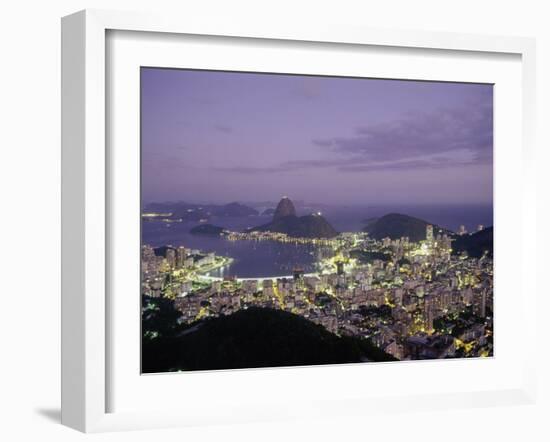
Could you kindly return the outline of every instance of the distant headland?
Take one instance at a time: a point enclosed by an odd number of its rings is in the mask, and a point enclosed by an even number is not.
[[[283,233],[293,237],[310,238],[333,238],[339,234],[330,223],[319,212],[312,214],[298,217],[294,205],[290,199],[285,196],[279,202],[274,212],[272,222],[252,228],[250,231],[267,231]]]

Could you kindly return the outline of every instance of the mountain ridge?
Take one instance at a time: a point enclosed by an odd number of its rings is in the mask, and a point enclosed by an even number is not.
[[[426,229],[427,225],[432,225],[433,229],[434,235],[443,234],[451,235],[454,233],[449,230],[428,222],[422,219],[399,213],[390,213],[378,218],[371,218],[369,223],[362,229],[375,239],[380,240],[387,237],[391,239],[398,239],[402,237],[408,237],[410,241],[417,242],[426,239]]]
[[[171,213],[173,218],[180,218],[185,221],[198,221],[204,219],[208,219],[213,216],[222,217],[231,217],[258,216],[259,212],[255,209],[239,202],[233,202],[225,204],[203,204],[189,203],[182,201],[176,202],[148,203],[142,211],[161,212]]]

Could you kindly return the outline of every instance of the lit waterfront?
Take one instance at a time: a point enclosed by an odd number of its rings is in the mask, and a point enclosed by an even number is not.
[[[247,232],[240,232],[226,231],[221,235],[229,241],[273,241],[290,244],[296,244],[320,246],[330,246],[334,247],[338,245],[338,240],[334,239],[318,238],[293,237],[283,233],[266,231],[264,232],[255,231]]]
[[[407,239],[374,241],[365,233],[344,233],[330,240],[330,253],[315,259],[315,272],[306,272],[298,265],[288,274],[249,277],[211,276],[212,269],[222,270],[231,265],[231,259],[179,246],[165,256],[157,256],[149,246],[143,246],[142,263],[144,267],[142,291],[145,296],[173,299],[185,323],[191,323],[210,317],[224,316],[253,306],[286,310],[321,325],[332,333],[367,338],[396,359],[422,359],[426,358],[492,356],[492,259],[486,255],[478,258],[452,254],[452,239],[445,235],[435,235],[429,229],[426,240],[412,242]],[[238,235],[230,241],[250,241],[248,234]],[[273,241],[274,235],[262,235],[262,241]],[[449,333],[455,328],[461,332]]]

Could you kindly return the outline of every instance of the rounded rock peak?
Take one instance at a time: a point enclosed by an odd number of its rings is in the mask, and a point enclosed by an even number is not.
[[[296,211],[294,205],[290,199],[285,195],[280,201],[277,206],[273,217],[273,221],[275,221],[286,216],[296,216]]]

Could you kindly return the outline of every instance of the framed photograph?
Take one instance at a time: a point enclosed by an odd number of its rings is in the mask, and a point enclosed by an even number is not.
[[[85,11],[63,18],[63,134],[62,422],[85,432],[322,416],[526,403],[534,401],[534,322],[528,312],[537,295],[527,258],[534,250],[534,178],[531,173],[534,132],[534,43],[531,39],[334,27],[272,28],[241,23],[224,24],[102,11]]]

